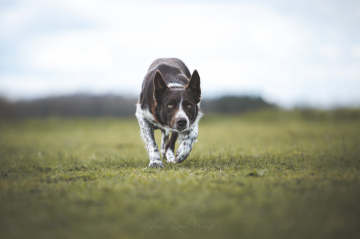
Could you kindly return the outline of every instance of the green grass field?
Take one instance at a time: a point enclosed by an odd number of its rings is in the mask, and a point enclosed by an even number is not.
[[[306,113],[277,111],[252,113],[241,116],[205,116],[199,126],[199,136],[189,157],[184,163],[177,165],[165,163],[165,169],[147,169],[148,159],[144,145],[140,138],[139,127],[135,118],[127,119],[59,119],[12,121],[0,121],[0,238],[211,238],[358,238],[360,234],[360,123],[359,111],[338,113],[330,112]],[[160,131],[156,134],[159,143]]]

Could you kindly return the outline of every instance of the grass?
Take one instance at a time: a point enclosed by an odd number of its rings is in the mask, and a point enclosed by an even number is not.
[[[170,238],[230,238],[356,238],[360,236],[360,126],[359,113],[317,112],[294,112],[273,111],[247,114],[242,116],[205,116],[199,126],[199,136],[191,154],[184,163],[177,165],[165,163],[165,169],[147,169],[148,159],[144,145],[139,136],[139,127],[135,119],[57,119],[12,121],[0,121],[0,231],[3,238]],[[156,136],[159,143],[160,135],[158,131]]]

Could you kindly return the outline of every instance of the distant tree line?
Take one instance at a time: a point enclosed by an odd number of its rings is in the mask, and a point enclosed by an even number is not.
[[[109,95],[97,96],[82,94],[78,94],[70,96],[53,97],[24,101],[10,102],[3,98],[0,98],[0,117],[3,118],[13,119],[30,118],[44,118],[53,116],[58,117],[93,117],[110,116],[119,117],[134,116],[137,99],[133,98],[127,98],[116,95]],[[202,100],[201,105],[202,110],[206,113],[224,113],[228,114],[239,113],[267,108],[274,108],[275,106],[268,103],[259,97],[252,97],[242,96],[240,97],[230,96],[210,100],[206,99]]]
[[[204,112],[220,113],[229,114],[240,113],[262,109],[269,108],[276,108],[276,106],[268,103],[260,97],[237,96],[225,96],[220,98],[209,100],[203,100],[201,103],[201,107]]]

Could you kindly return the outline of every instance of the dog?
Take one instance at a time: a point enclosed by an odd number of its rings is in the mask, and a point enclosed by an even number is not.
[[[167,158],[167,162],[177,163],[181,163],[188,157],[197,138],[198,134],[198,124],[203,114],[200,109],[201,94],[200,81],[200,77],[196,69],[191,76],[187,67],[180,59],[174,58],[161,58],[154,61],[149,68],[142,84],[142,88],[139,101],[136,106],[136,114],[140,127],[142,137],[146,144],[146,148],[150,159],[149,167],[164,167],[160,157],[159,150],[154,137],[154,130],[159,129],[162,131],[161,144],[161,154],[163,159]],[[180,143],[175,155],[174,153],[175,143],[178,138]]]

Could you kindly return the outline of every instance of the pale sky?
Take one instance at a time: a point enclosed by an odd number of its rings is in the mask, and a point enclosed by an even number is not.
[[[138,97],[143,78],[152,61],[161,57],[176,57],[182,59],[191,71],[197,69],[201,78],[203,98],[217,97],[226,94],[243,94],[261,96],[268,101],[289,108],[300,105],[327,108],[342,106],[360,107],[360,1],[174,1],[148,1],[36,0],[12,1],[0,0],[0,96],[13,100],[38,98],[48,96],[81,93],[103,94],[112,93]]]

